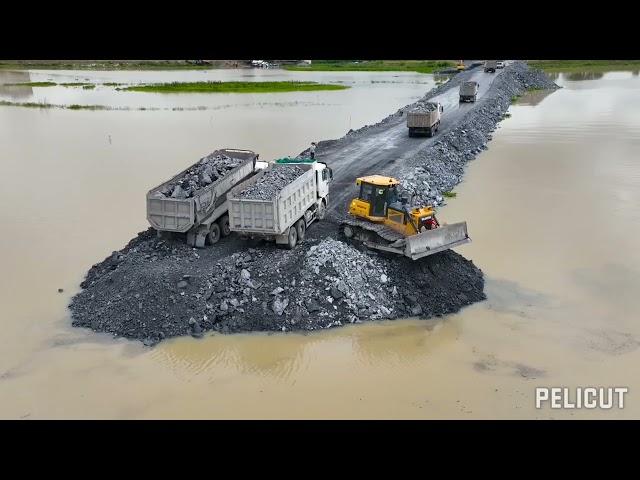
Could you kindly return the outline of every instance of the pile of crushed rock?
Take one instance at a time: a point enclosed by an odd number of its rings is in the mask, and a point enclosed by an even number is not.
[[[305,173],[305,170],[295,165],[273,165],[272,167],[264,171],[257,177],[256,181],[251,183],[241,190],[235,193],[236,198],[242,198],[262,200],[270,200],[276,197],[281,190],[300,176]]]
[[[308,248],[301,245],[292,251],[280,249],[267,243],[257,248],[248,247],[230,254],[234,239],[227,237],[213,248],[195,251],[179,240],[161,240],[150,230],[142,233],[126,247],[93,266],[82,285],[83,290],[74,297],[70,306],[74,325],[142,341],[149,346],[166,338],[184,335],[200,337],[207,331],[226,333],[256,331],[309,331],[372,320],[392,319],[412,316],[433,317],[455,312],[467,305],[484,299],[482,272],[469,261],[451,250],[416,262],[400,257],[387,257],[372,251],[362,250],[320,232],[309,229]]]
[[[204,157],[196,164],[181,176],[166,185],[156,193],[161,196],[179,199],[191,198],[196,192],[223,177],[241,164],[241,160],[235,159],[223,154],[217,154],[214,152]]]

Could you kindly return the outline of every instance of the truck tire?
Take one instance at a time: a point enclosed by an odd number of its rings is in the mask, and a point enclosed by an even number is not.
[[[207,242],[210,246],[216,243],[220,240],[221,234],[220,226],[216,223],[215,222],[211,224],[209,231],[206,237]]]
[[[218,220],[218,224],[219,224],[222,236],[226,236],[230,235],[231,231],[229,225],[229,217],[228,215],[224,215]]]
[[[414,132],[412,128],[409,128],[408,132],[408,136],[411,137],[415,136],[414,135]]]
[[[326,212],[326,208],[324,202],[325,201],[321,201],[318,207],[317,216],[319,220],[323,220],[325,218]]]
[[[285,243],[285,248],[291,250],[294,248],[297,242],[297,229],[293,226],[289,228],[288,239],[288,241],[286,245]]]
[[[306,230],[306,224],[304,220],[300,219],[295,225],[295,226],[297,233],[297,239],[298,243],[302,243],[304,241]]]

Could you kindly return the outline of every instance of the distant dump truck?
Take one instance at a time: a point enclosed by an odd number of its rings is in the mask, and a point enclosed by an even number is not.
[[[460,86],[459,97],[460,95],[459,102],[474,102],[477,100],[477,96],[479,88],[479,83],[474,81],[463,82]]]
[[[202,248],[207,244],[216,244],[221,236],[230,235],[228,211],[227,193],[234,186],[252,177],[267,164],[257,161],[259,155],[250,150],[220,149],[204,157],[194,164],[162,184],[150,190],[147,194],[147,218],[152,227],[160,234],[175,233],[186,233],[187,243],[191,246]]]
[[[495,60],[487,60],[486,62],[485,60],[484,71],[486,73],[495,73],[497,68],[497,61]]]
[[[306,158],[289,159],[279,159],[257,175],[236,186],[228,193],[230,230],[238,233],[245,238],[259,238],[272,241],[291,249],[304,240],[306,229],[313,221],[323,219],[328,205],[329,185],[333,178],[332,171],[325,163]]]
[[[433,102],[425,102],[427,103],[422,103],[407,113],[406,117],[409,136],[413,137],[420,134],[425,134],[430,137],[434,136],[439,127],[443,108],[441,104]]]

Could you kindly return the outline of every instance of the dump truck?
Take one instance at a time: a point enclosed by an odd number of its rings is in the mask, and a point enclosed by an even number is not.
[[[333,178],[332,170],[323,162],[308,158],[284,158],[275,161],[257,175],[234,187],[227,195],[229,206],[229,226],[231,231],[236,232],[243,238],[260,239],[271,241],[288,249],[293,249],[296,245],[304,240],[306,230],[315,220],[322,220],[325,216],[329,198],[329,185]]]
[[[425,134],[430,137],[434,136],[438,129],[440,124],[441,115],[443,111],[443,107],[440,103],[430,102],[421,103],[406,114],[407,121],[408,133],[410,137],[413,137],[421,134]]]
[[[216,244],[221,237],[230,234],[228,215],[227,194],[231,188],[253,176],[267,165],[258,161],[259,155],[252,151],[239,149],[219,149],[208,155],[162,184],[151,189],[146,196],[148,221],[161,237],[177,233],[186,233],[186,241],[190,246],[202,248],[207,244]],[[217,159],[226,160],[227,171],[199,172]],[[194,186],[193,182],[201,179],[206,174],[208,178],[203,183]],[[184,183],[192,185],[191,192],[189,186],[183,188]]]
[[[396,178],[378,175],[356,178],[356,183],[360,188],[359,195],[350,202],[349,214],[341,223],[341,232],[350,241],[358,241],[370,248],[405,256],[415,260],[471,242],[465,221],[447,225],[441,225],[435,215],[435,209],[431,206],[409,207],[409,198],[399,195],[398,188],[399,182]]]
[[[466,81],[468,82],[463,82],[460,86],[459,94],[460,98],[459,97],[459,102],[474,102],[476,101],[479,88],[479,83],[474,81]]]
[[[484,72],[487,73],[495,73],[497,68],[497,61],[495,60],[486,60],[485,63],[484,68]]]

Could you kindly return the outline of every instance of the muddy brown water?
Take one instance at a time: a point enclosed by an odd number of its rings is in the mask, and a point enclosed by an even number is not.
[[[636,251],[640,228],[640,79],[630,73],[607,72],[599,79],[560,75],[556,81],[566,88],[549,95],[534,95],[513,106],[484,153],[468,166],[464,182],[455,189],[457,197],[440,210],[440,217],[466,218],[474,242],[457,250],[485,271],[488,300],[437,321],[408,320],[357,325],[307,335],[291,334],[213,335],[201,340],[181,337],[153,348],[70,327],[66,306],[88,267],[122,245],[145,226],[144,191],[202,154],[218,146],[247,146],[270,157],[298,152],[310,141],[343,135],[346,111],[365,109],[354,128],[376,121],[419,96],[428,86],[409,82],[430,78],[421,75],[401,83],[393,74],[348,74],[362,84],[347,91],[314,93],[322,105],[231,106],[210,122],[210,112],[67,111],[0,107],[0,225],[2,332],[0,339],[0,418],[639,418],[640,366],[640,257]],[[535,386],[629,386],[625,410],[556,411],[534,409]],[[273,98],[255,95],[254,103],[274,103]],[[84,78],[98,72],[78,72]],[[332,97],[350,91],[352,97]],[[369,83],[372,79],[397,83]],[[175,106],[178,99],[163,99]]]

